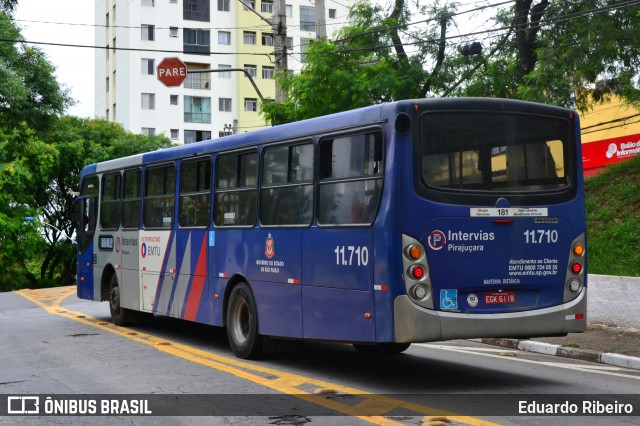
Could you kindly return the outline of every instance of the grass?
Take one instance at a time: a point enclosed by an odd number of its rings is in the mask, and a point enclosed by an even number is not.
[[[628,160],[611,166],[604,172],[585,181],[587,221],[588,251],[589,273],[625,276],[640,276],[640,155]]]
[[[562,345],[562,347],[571,348],[580,348],[580,346],[578,344],[574,343],[570,343]]]

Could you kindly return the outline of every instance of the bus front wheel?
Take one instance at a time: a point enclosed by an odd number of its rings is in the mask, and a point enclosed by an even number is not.
[[[245,359],[255,358],[262,354],[263,346],[262,336],[258,334],[258,318],[256,304],[248,284],[243,282],[234,287],[230,295],[228,304],[226,325],[229,343],[233,352],[237,357]]]
[[[123,326],[128,324],[130,320],[131,315],[129,310],[121,306],[121,294],[116,275],[115,274],[111,277],[110,284],[109,297],[109,301],[110,311],[113,323],[118,326]]]

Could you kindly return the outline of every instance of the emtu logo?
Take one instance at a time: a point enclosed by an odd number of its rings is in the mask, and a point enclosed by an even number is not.
[[[445,235],[442,231],[438,230],[433,230],[430,234],[428,238],[428,244],[431,249],[436,251],[442,249],[446,244],[446,239]]]
[[[147,248],[146,243],[142,243],[141,248],[141,254],[142,258],[145,258],[147,253]]]

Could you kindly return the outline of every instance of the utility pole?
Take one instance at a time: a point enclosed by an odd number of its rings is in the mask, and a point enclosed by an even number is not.
[[[286,92],[283,91],[280,86],[280,80],[279,73],[288,71],[287,50],[287,39],[286,16],[286,11],[285,0],[275,0],[273,13],[274,21],[274,41],[275,49],[274,53],[275,65],[275,83],[276,103],[283,103],[286,99]]]
[[[318,39],[326,39],[327,36],[326,31],[326,21],[325,8],[325,4],[324,0],[315,0],[315,6],[316,28],[316,34]]]

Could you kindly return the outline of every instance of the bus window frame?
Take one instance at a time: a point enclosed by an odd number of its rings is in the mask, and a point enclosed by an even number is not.
[[[208,229],[212,222],[214,192],[213,187],[215,179],[215,175],[213,158],[209,153],[195,158],[187,158],[181,160],[177,179],[179,187],[176,191],[177,203],[177,223],[179,229]],[[206,225],[182,225],[180,222],[180,216],[183,198],[191,196],[200,196],[205,194],[209,194],[208,211],[208,220]],[[183,167],[192,163],[205,162],[208,160],[210,166],[209,189],[201,191],[182,193],[182,179]]]
[[[116,231],[120,229],[122,224],[122,203],[123,187],[122,189],[123,182],[122,171],[114,171],[103,173],[100,180],[101,180],[99,207],[99,227],[100,231]],[[103,226],[103,213],[104,205],[114,204],[118,203],[117,226],[115,227],[107,227]],[[105,190],[106,186],[105,183],[106,179],[114,176],[118,177],[116,184],[118,194],[117,198],[110,200],[105,200]]]
[[[530,106],[517,105],[519,108],[499,110],[485,109],[481,105],[477,107],[445,108],[438,108],[416,112],[414,120],[417,124],[414,127],[412,134],[413,141],[411,150],[413,159],[412,164],[413,187],[419,197],[431,201],[464,206],[472,205],[485,206],[494,206],[498,199],[505,198],[513,205],[526,206],[556,204],[576,198],[578,192],[577,159],[577,146],[579,142],[576,138],[576,114],[566,109],[544,105],[543,109],[538,105],[534,104]],[[428,185],[423,179],[422,166],[423,144],[421,139],[422,133],[421,121],[424,115],[445,113],[458,115],[467,114],[479,114],[496,113],[550,118],[567,121],[567,142],[563,144],[563,155],[565,159],[565,176],[568,183],[566,187],[554,190],[525,192],[521,191],[488,191],[439,188]]]
[[[258,199],[260,186],[260,155],[259,144],[255,146],[216,152],[213,161],[213,165],[212,176],[213,180],[212,195],[212,219],[213,227],[220,230],[229,229],[250,229],[255,227],[258,222],[259,212],[259,203]],[[240,225],[230,225],[220,224],[216,221],[217,199],[217,195],[220,193],[247,192],[252,190],[255,190],[255,217],[253,223]],[[230,188],[219,189],[218,184],[219,161],[221,157],[225,157],[231,155],[237,156],[236,171],[236,186],[240,177],[239,173],[240,157],[245,154],[256,154],[256,182],[254,187],[241,187],[237,186]]]
[[[315,179],[316,185],[316,190],[314,216],[315,222],[319,228],[368,228],[373,227],[379,215],[385,186],[387,162],[387,130],[383,127],[379,125],[362,127],[345,131],[327,133],[320,136],[317,141],[316,164],[317,162]],[[377,134],[381,137],[381,158],[382,166],[380,171],[374,175],[365,175],[357,177],[341,178],[332,178],[323,180],[321,177],[322,166],[322,144],[329,139],[333,140],[346,137],[361,135]],[[322,185],[342,182],[346,183],[364,181],[374,181],[380,179],[380,186],[378,202],[370,223],[346,223],[342,224],[330,223],[322,223],[319,221],[321,204],[320,203],[320,189]]]
[[[315,213],[317,197],[317,171],[318,163],[317,159],[318,151],[317,145],[312,138],[306,137],[304,138],[279,142],[263,145],[261,150],[259,160],[259,167],[257,205],[257,220],[261,228],[291,228],[302,229],[311,227],[316,218]],[[261,221],[263,209],[262,200],[262,194],[265,189],[268,190],[276,188],[286,188],[300,186],[308,186],[310,185],[312,189],[311,194],[312,199],[311,216],[308,223],[300,224],[265,224]],[[289,179],[291,170],[289,169],[290,163],[287,161],[287,182],[283,183],[269,184],[265,184],[264,180],[265,164],[265,154],[268,150],[289,147],[311,145],[313,156],[312,175],[311,180],[290,182]]]
[[[176,222],[177,181],[177,169],[176,161],[171,161],[162,163],[146,165],[143,169],[142,194],[142,206],[141,210],[142,220],[141,224],[142,229],[161,230],[169,230],[173,229]],[[173,200],[173,204],[171,222],[170,226],[147,226],[145,222],[145,217],[147,205],[147,200],[163,199],[164,198],[170,198]],[[160,169],[169,167],[173,167],[174,176],[173,179],[173,192],[171,195],[167,194],[152,196],[147,196],[149,181],[148,175],[150,170]]]
[[[82,205],[79,212],[78,246],[78,251],[82,254],[92,247],[95,234],[98,229],[98,222],[100,203],[100,177],[96,173],[83,177],[80,187],[80,197],[82,200]],[[93,228],[90,227],[91,223],[90,217],[85,215],[87,207],[87,203],[93,201],[96,205],[94,210],[95,214],[95,222]],[[85,183],[90,179],[95,179],[96,186],[95,191],[91,191],[89,194],[85,193]],[[87,227],[85,230],[85,217]],[[89,208],[91,211],[91,206],[89,203]]]
[[[143,178],[144,174],[141,166],[136,168],[130,168],[122,169],[122,182],[121,205],[121,218],[120,222],[122,230],[134,230],[141,229],[143,222],[143,199],[144,187]],[[124,207],[126,202],[132,202],[137,200],[140,204],[138,219],[138,225],[135,227],[124,227]],[[139,194],[137,198],[126,198],[126,175],[135,172],[139,172],[138,186]]]

